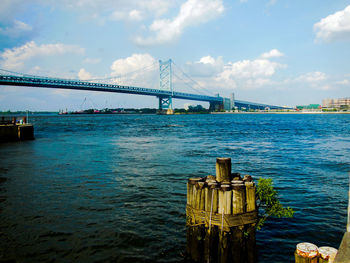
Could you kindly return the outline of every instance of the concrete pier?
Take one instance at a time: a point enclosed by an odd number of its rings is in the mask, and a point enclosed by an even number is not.
[[[9,123],[7,124],[0,124],[0,142],[18,141],[25,140],[33,140],[34,138],[34,128],[32,124],[26,124],[28,123],[21,124],[13,123]]]
[[[344,235],[336,257],[334,263],[349,263],[350,261],[350,232],[346,232]]]

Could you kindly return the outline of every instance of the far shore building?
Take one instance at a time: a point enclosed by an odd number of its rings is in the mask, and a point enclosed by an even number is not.
[[[235,94],[233,93],[231,93],[230,99],[231,105],[230,106],[232,110],[235,106]]]
[[[322,108],[320,104],[311,104],[307,105],[300,105],[296,106],[296,110],[300,111],[309,112],[316,112],[321,111]]]
[[[231,111],[232,108],[231,103],[231,99],[229,98],[223,98],[223,102],[224,110],[227,111]]]
[[[350,97],[346,97],[344,98],[332,99],[328,98],[323,100],[322,102],[322,106],[323,108],[334,109],[338,109],[336,110],[343,109],[350,109]]]
[[[228,112],[233,110],[232,109],[235,107],[235,97],[234,93],[231,93],[230,96],[230,98],[223,98],[223,110]]]

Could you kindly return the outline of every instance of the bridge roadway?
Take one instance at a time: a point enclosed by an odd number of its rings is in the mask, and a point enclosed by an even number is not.
[[[0,75],[0,85],[21,86],[65,89],[98,91],[111,92],[124,93],[162,97],[171,97],[179,99],[202,101],[217,103],[222,103],[223,99],[222,97],[218,97],[185,93],[178,92],[174,92],[163,90],[129,86],[112,84],[106,84],[93,82],[74,80],[51,78],[27,77],[26,76]]]
[[[168,98],[170,97],[179,99],[209,102],[211,104],[222,104],[224,98],[220,97],[201,95],[187,93],[166,91],[167,90],[153,89],[121,85],[113,84],[106,84],[94,82],[74,80],[55,78],[49,78],[29,76],[3,75],[0,74],[0,85],[17,86],[39,87],[46,88],[68,89],[75,90],[82,90],[111,92],[155,96],[159,98]],[[248,109],[265,109],[267,106],[271,109],[279,109],[282,107],[276,106],[256,103],[244,101],[235,100],[235,105],[239,108],[244,107]]]

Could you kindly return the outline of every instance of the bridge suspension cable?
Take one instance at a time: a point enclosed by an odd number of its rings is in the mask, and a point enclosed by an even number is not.
[[[0,74],[2,74],[1,72],[11,73],[12,74],[21,76],[34,77],[38,77],[40,76],[36,76],[31,74],[22,73],[8,70],[2,69],[0,67]]]
[[[175,73],[173,73],[175,77],[176,77],[181,80],[183,80],[184,84],[191,89],[203,95],[208,95],[204,93],[202,93],[204,92],[196,88],[192,85],[186,82],[186,80]]]
[[[194,84],[194,86],[191,85],[187,83],[184,83],[191,88],[204,95],[208,95],[213,96],[213,92],[208,90],[195,80],[192,78],[180,68],[177,64],[173,62],[173,63],[176,67],[188,80]],[[184,81],[187,81],[182,78],[175,74],[176,76]],[[194,87],[199,86],[201,88],[199,89]],[[207,92],[208,93],[203,93],[203,90]]]
[[[144,72],[151,71],[156,69],[157,62],[155,62],[151,64],[133,71],[131,71],[121,75],[102,78],[95,78],[83,80],[83,81],[87,82],[91,82],[98,81],[98,82],[103,81],[117,79],[121,79],[139,72]],[[0,74],[5,75],[9,73],[13,75],[20,76],[32,77],[47,78],[54,78],[56,79],[57,77],[42,76],[24,73],[12,71],[0,68]],[[73,79],[65,78],[61,78],[59,79],[66,80],[81,80],[78,78],[71,78]]]
[[[137,80],[130,78],[129,80],[128,77],[132,76],[140,72],[150,72],[154,70],[155,74],[158,67],[158,61],[156,61],[151,64],[146,66],[127,73],[109,77],[103,77],[86,79],[82,81],[89,82],[99,82],[97,83],[105,82],[109,80],[114,83],[126,83],[131,84],[131,82],[137,82]],[[182,81],[184,85],[185,85],[192,90],[196,91],[196,93],[203,95],[208,95],[212,96],[213,94],[212,92],[205,88],[186,73],[175,63],[172,60],[172,63],[179,72],[180,74],[173,72],[173,75],[177,78]],[[24,73],[12,71],[4,69],[0,69],[0,74],[5,75],[10,73],[12,75],[31,77],[48,78],[52,78],[48,76],[42,76]],[[142,81],[143,83],[148,82],[152,82],[150,86],[155,86],[156,80],[150,79],[146,81]],[[78,78],[59,78],[66,80],[81,80]],[[53,77],[53,78],[57,79],[57,77]]]
[[[151,64],[142,68],[133,71],[127,72],[127,73],[114,76],[103,78],[96,78],[85,80],[88,81],[107,80],[120,78],[128,76],[136,73],[139,72],[143,71],[143,72],[147,71],[151,71],[153,67],[155,70],[156,68],[157,62],[155,62]]]

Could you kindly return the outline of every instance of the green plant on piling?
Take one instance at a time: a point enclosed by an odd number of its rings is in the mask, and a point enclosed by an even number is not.
[[[260,230],[268,218],[268,217],[289,218],[293,217],[294,212],[292,208],[289,207],[285,208],[280,202],[278,198],[278,194],[276,190],[275,190],[273,186],[273,182],[271,178],[260,178],[258,181],[257,192],[256,190],[257,196],[257,204],[259,211],[259,219],[256,228]]]

